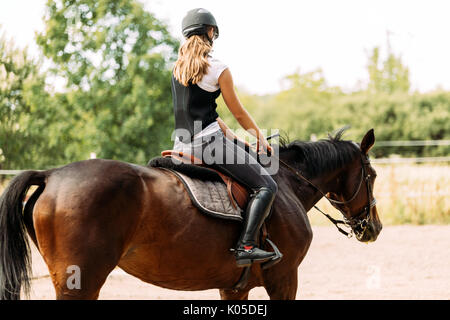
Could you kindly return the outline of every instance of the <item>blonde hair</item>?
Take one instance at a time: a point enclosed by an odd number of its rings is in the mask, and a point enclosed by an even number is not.
[[[203,77],[207,72],[209,67],[208,56],[212,49],[212,45],[205,35],[193,35],[187,39],[185,43],[180,47],[177,60],[174,67],[173,72],[175,79],[183,85],[187,86],[190,84],[195,84],[201,81]]]

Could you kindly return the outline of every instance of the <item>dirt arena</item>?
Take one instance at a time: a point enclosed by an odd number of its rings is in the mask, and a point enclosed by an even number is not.
[[[299,268],[299,286],[296,299],[450,299],[450,226],[430,226],[390,226],[383,229],[377,241],[367,245],[344,237],[333,227],[314,227],[314,238],[308,254]],[[100,294],[100,299],[219,299],[218,290],[211,290],[192,292],[167,290],[143,282],[117,269],[110,274]],[[31,299],[54,299],[55,295],[47,268],[38,252],[33,248],[33,275],[35,279],[32,283]],[[250,299],[269,299],[263,288],[254,288],[250,294]]]

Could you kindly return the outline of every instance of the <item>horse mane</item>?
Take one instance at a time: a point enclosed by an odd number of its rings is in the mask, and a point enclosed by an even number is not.
[[[295,140],[289,143],[289,137],[284,137],[280,138],[280,143],[279,147],[280,155],[286,160],[299,166],[303,173],[310,177],[313,177],[333,171],[344,166],[353,160],[360,152],[359,146],[352,141],[342,140],[342,136],[349,127],[345,127],[338,130],[334,136],[328,135],[328,139],[322,139],[316,142]]]

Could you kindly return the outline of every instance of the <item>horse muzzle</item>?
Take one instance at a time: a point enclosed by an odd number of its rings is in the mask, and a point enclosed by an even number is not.
[[[370,210],[370,214],[367,220],[363,220],[361,224],[356,225],[352,228],[354,233],[357,240],[361,242],[373,242],[376,240],[382,229],[382,225],[380,219],[379,221],[377,210],[375,205]]]

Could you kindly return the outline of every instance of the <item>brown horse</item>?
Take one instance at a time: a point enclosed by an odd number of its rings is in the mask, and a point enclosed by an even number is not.
[[[264,286],[271,299],[295,299],[297,290],[297,269],[308,251],[312,238],[312,230],[306,213],[326,193],[332,203],[339,208],[360,241],[374,241],[382,228],[373,200],[372,189],[376,174],[368,161],[367,153],[374,143],[374,132],[370,130],[359,145],[351,141],[342,141],[340,132],[333,138],[316,142],[295,142],[280,145],[279,157],[282,164],[275,178],[279,187],[272,214],[266,223],[269,234],[284,256],[281,262],[265,270],[258,265],[252,265],[247,286],[241,290],[232,290],[243,270],[236,267],[234,255],[228,250],[235,244],[240,232],[239,222],[217,219],[202,214],[193,205],[182,183],[171,172],[110,160],[90,160],[72,163],[66,166],[46,171],[26,171],[14,178],[4,192],[0,200],[0,298],[5,299],[19,299],[21,290],[29,290],[31,264],[27,233],[36,245],[48,266],[58,299],[96,299],[109,273],[117,266],[143,281],[166,288],[178,290],[201,290],[218,288],[222,299],[247,299],[249,290],[257,286]],[[22,202],[31,184],[39,186],[23,208]],[[79,271],[78,285],[72,281],[75,270]]]

